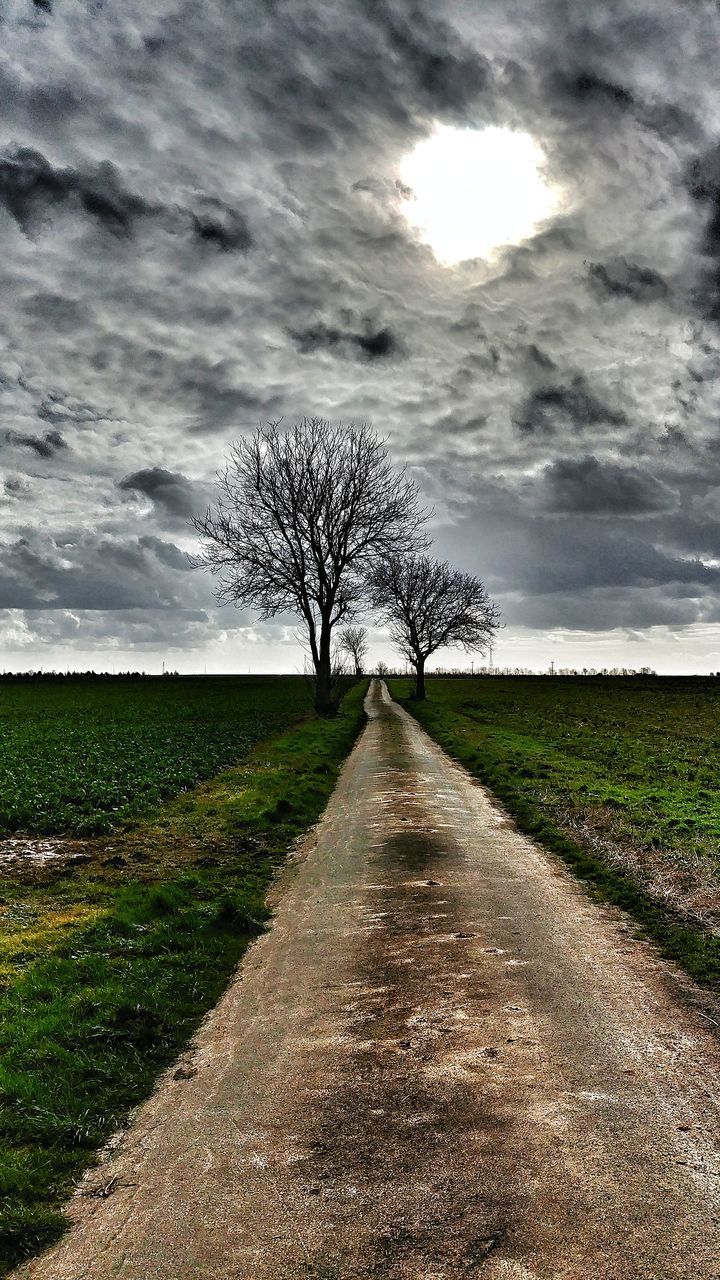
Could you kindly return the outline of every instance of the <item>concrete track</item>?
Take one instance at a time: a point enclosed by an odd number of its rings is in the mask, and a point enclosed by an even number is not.
[[[19,1272],[25,1280],[345,1280],[364,1277],[429,1280],[476,1276],[486,1280],[704,1280],[720,1277],[720,1160],[718,1156],[718,1051],[707,1024],[674,1001],[666,967],[632,937],[619,915],[594,905],[566,872],[516,831],[483,791],[374,682],[367,705],[371,717],[304,859],[287,871],[273,929],[253,946],[230,989],[206,1023],[181,1072],[169,1072],[108,1163],[93,1171],[82,1191],[106,1187],[106,1198],[81,1193],[73,1201],[74,1230],[57,1248]]]

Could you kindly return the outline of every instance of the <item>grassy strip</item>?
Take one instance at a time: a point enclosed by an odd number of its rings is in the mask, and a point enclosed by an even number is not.
[[[516,758],[511,764],[503,757],[501,741],[484,732],[472,715],[464,715],[461,708],[436,699],[434,683],[430,680],[428,700],[419,704],[410,699],[411,683],[404,680],[392,680],[389,685],[392,695],[413,714],[428,732],[443,748],[489,788],[504,805],[522,831],[562,858],[586,884],[594,897],[622,908],[634,918],[638,926],[638,935],[652,939],[664,956],[678,964],[698,983],[720,991],[720,939],[713,933],[687,921],[683,916],[655,900],[628,876],[606,864],[594,853],[580,843],[569,838],[555,825],[544,806],[534,775],[524,776]]]
[[[60,1207],[108,1137],[124,1124],[131,1109],[149,1095],[159,1072],[172,1062],[222,992],[250,940],[263,928],[268,915],[264,902],[267,886],[292,840],[318,818],[333,789],[340,766],[363,724],[364,681],[347,695],[337,719],[322,722],[312,719],[257,747],[241,766],[174,800],[146,822],[114,837],[113,845],[88,844],[87,861],[34,883],[2,882],[0,892],[7,927],[0,939],[0,1208],[0,1273],[59,1238],[67,1224]]]

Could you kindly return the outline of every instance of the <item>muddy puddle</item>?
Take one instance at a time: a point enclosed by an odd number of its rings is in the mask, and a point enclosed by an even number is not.
[[[49,837],[45,838],[13,837],[0,840],[0,872],[20,869],[24,867],[36,869],[43,868],[59,860],[65,860],[75,852],[67,840]]]

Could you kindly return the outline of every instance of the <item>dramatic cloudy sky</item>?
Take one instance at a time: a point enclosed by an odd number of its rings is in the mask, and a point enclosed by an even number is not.
[[[717,88],[720,12],[714,3],[620,0],[591,5],[562,0],[111,0],[0,0],[0,446],[0,642],[6,667],[89,666],[232,670],[293,669],[301,660],[291,624],[257,625],[251,616],[215,607],[208,579],[188,567],[189,516],[204,506],[227,443],[265,419],[309,413],[373,422],[433,505],[436,549],[484,577],[504,612],[495,660],[506,664],[653,665],[662,670],[720,669],[720,99]],[[557,210],[535,235],[487,258],[445,266],[411,228],[401,174],[404,158],[441,125],[481,130],[493,126],[530,134],[542,148]]]

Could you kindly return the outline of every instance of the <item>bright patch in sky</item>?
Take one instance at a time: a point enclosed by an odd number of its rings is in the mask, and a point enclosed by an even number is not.
[[[471,258],[487,257],[502,246],[516,244],[531,237],[559,207],[559,193],[543,176],[545,156],[540,146],[529,134],[499,127],[476,130],[437,125],[432,135],[419,143],[399,164],[400,181],[413,192],[402,204],[403,214],[440,261],[449,266]]]

